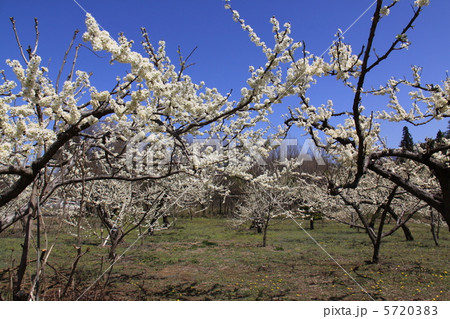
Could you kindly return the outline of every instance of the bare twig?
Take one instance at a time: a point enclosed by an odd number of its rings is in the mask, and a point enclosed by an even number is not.
[[[83,254],[82,249],[83,248],[74,246],[74,247],[77,251],[77,255],[72,265],[72,267],[67,283],[61,296],[61,299],[64,298],[69,288],[72,284],[74,275],[76,270],[77,265],[79,261],[84,255],[90,251],[90,250],[88,247],[84,253]]]
[[[28,65],[28,61],[24,53],[23,47],[20,41],[19,36],[17,31],[14,17],[10,17],[10,20],[12,24],[13,29],[18,46],[22,57],[26,64],[27,63]]]
[[[191,57],[198,47],[195,47],[188,55],[185,59],[183,59],[180,46],[179,45],[177,52],[179,56],[180,72],[179,70],[178,79],[176,80],[180,81],[183,74],[185,70],[191,66],[195,65],[195,63],[193,63],[187,64],[188,61],[190,57]]]
[[[76,62],[78,58],[78,54],[79,50],[82,45],[80,44],[76,47],[75,51],[75,55],[72,64],[71,72],[70,73],[67,80],[70,81],[72,80],[75,68]]]
[[[39,40],[39,33],[38,24],[38,20],[39,19],[35,18],[35,33],[36,35],[34,48],[31,54],[30,58],[36,54],[38,46]]]
[[[67,57],[73,45],[77,35],[79,32],[79,30],[75,30],[71,41],[68,48],[65,53],[63,59],[63,61],[58,74],[56,81],[56,92],[58,92],[59,88],[59,83],[62,72],[65,65],[67,61]]]

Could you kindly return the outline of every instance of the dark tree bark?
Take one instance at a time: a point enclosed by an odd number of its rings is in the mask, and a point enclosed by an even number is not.
[[[16,279],[14,283],[13,292],[13,300],[18,301],[23,301],[28,300],[29,294],[22,290],[22,284],[28,263],[28,257],[30,242],[31,232],[32,216],[28,215],[25,226],[25,231],[24,242],[22,245],[22,252],[20,264],[17,272]]]
[[[264,219],[263,232],[263,242],[262,246],[265,247],[266,247],[267,237],[267,232],[271,217],[270,213],[270,209],[267,214],[267,216],[265,220]]]
[[[402,226],[401,227],[404,233],[406,241],[413,241],[414,239],[414,238],[409,228],[406,224],[402,224]],[[397,223],[398,219],[398,215],[391,209],[389,209],[389,213]]]
[[[379,263],[379,255],[381,244],[381,243],[383,236],[383,228],[384,226],[387,213],[387,209],[384,209],[381,216],[377,235],[373,249],[373,251],[372,262],[376,264]]]
[[[428,166],[432,171],[438,180],[440,185],[441,190],[440,194],[433,194],[413,184],[399,175],[391,171],[389,171],[374,163],[369,164],[368,168],[377,174],[391,181],[404,189],[412,195],[422,200],[439,212],[440,214],[446,222],[450,232],[450,169],[448,168],[442,167],[433,162],[428,162]],[[391,150],[390,154],[397,154],[401,157],[402,152],[395,152]],[[413,155],[405,153],[410,157]]]
[[[168,216],[165,214],[164,214],[162,218],[163,218],[163,227],[168,227],[170,224]]]
[[[450,232],[450,170],[448,169],[446,170],[435,171],[435,174],[440,184],[442,192],[442,203],[441,203],[439,212],[442,216],[446,222],[448,226]]]
[[[436,222],[433,210],[431,208],[430,210],[430,217],[431,219],[430,223],[432,236],[436,246],[439,246],[438,237],[437,238]]]

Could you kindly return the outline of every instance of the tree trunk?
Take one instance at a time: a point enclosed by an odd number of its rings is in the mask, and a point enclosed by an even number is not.
[[[404,189],[414,196],[424,201],[439,212],[446,222],[450,232],[450,169],[442,168],[433,167],[432,170],[439,182],[441,190],[441,194],[432,194],[426,191],[404,179],[399,175],[390,171],[386,170],[375,164],[369,164],[369,169],[381,176],[391,181]]]
[[[355,216],[355,212],[352,211],[351,214],[351,223],[350,228],[353,228],[357,221],[357,216]],[[359,228],[357,228],[358,230],[359,233]]]
[[[169,220],[167,215],[163,215],[163,227],[168,227],[170,224]]]
[[[257,224],[256,227],[258,235],[259,233],[260,235],[263,231],[263,226],[262,228],[260,224]]]
[[[433,210],[430,208],[431,227],[431,231],[433,238],[434,241],[436,246],[439,246],[437,235],[436,229],[435,225],[436,226],[435,218]]]
[[[267,235],[267,230],[269,225],[270,219],[270,214],[269,212],[265,221],[264,220],[263,235],[263,245],[261,246],[266,247]]]
[[[437,220],[436,235],[437,239],[439,239],[440,229],[441,223],[441,219],[438,215]]]
[[[116,250],[120,242],[122,241],[124,233],[123,232],[119,227],[113,227],[110,231],[110,238],[111,244],[109,252],[109,256],[108,258],[113,261],[115,261],[117,255],[116,254]]]
[[[260,222],[262,221],[258,219],[254,219],[253,221],[252,219],[252,223],[249,228],[250,229],[256,229],[258,234],[259,234],[263,232],[263,228],[262,226],[263,222]]]
[[[383,237],[383,229],[388,211],[391,211],[390,206],[394,198],[398,188],[398,186],[395,186],[391,191],[387,200],[385,204],[379,207],[383,209],[376,238],[374,242],[373,241],[374,247],[373,255],[372,260],[372,262],[376,264],[379,262],[379,254],[381,245],[381,241]],[[379,211],[378,209],[377,212]]]
[[[435,174],[439,182],[441,187],[443,203],[438,211],[442,216],[444,220],[445,220],[450,232],[450,174],[448,171],[440,170],[436,172],[435,173]]]
[[[383,236],[383,229],[387,213],[387,209],[384,209],[381,217],[379,226],[378,231],[378,232],[374,246],[372,261],[373,263],[377,264],[379,261],[379,254],[381,245],[381,241]]]
[[[405,240],[408,241],[414,241],[414,238],[410,230],[406,225],[407,224],[402,225],[401,227],[403,231],[405,236]]]
[[[406,241],[413,241],[414,239],[410,230],[405,223],[401,227],[404,233]],[[397,223],[398,221],[398,216],[391,208],[389,211],[390,214]]]
[[[27,210],[25,216],[27,216],[27,220],[25,226],[25,234],[24,243],[22,246],[22,254],[20,263],[13,291],[13,300],[28,300],[29,294],[24,292],[21,288],[22,288],[22,282],[24,277],[28,262],[28,256],[30,244],[31,233],[31,229],[33,216],[35,212],[39,194],[38,195],[38,191],[37,182],[33,186],[29,201],[27,206]]]
[[[263,230],[263,241],[262,246],[265,247],[266,247],[267,231],[267,226],[265,226]]]
[[[19,268],[17,272],[16,281],[14,282],[13,295],[13,300],[18,301],[23,301],[28,300],[28,294],[22,291],[22,283],[26,270],[28,261],[28,257],[30,242],[31,232],[32,216],[29,214],[27,217],[25,228],[25,235],[24,242],[22,246],[22,253]]]

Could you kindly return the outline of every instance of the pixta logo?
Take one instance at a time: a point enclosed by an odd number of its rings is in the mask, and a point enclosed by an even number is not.
[[[228,144],[225,148],[222,139],[209,138],[201,139],[197,138],[186,144],[182,159],[178,158],[178,163],[182,162],[187,163],[191,161],[200,162],[212,154],[218,157],[216,162],[226,159],[229,162],[233,160],[237,162],[244,156],[251,159],[251,161],[258,165],[263,166],[270,164],[268,158],[263,156],[253,145],[267,145],[267,140],[249,141],[243,141],[239,146],[235,143]],[[165,167],[171,163],[173,164],[173,149],[162,142],[156,143],[150,143],[144,134],[138,134],[128,142],[126,153],[126,166],[129,171],[145,171],[149,172],[155,169]],[[326,165],[321,152],[312,139],[306,139],[300,144],[298,140],[290,138],[279,142],[269,141],[274,155],[269,157],[281,165],[288,160],[295,161],[301,166],[306,162],[315,162],[318,166],[322,166]]]

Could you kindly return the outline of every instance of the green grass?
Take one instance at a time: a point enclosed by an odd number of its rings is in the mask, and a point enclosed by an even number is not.
[[[268,247],[261,247],[262,235],[244,228],[236,229],[225,219],[210,218],[178,219],[174,228],[139,239],[114,266],[108,283],[103,292],[104,276],[81,299],[94,300],[102,299],[109,300],[369,300],[368,296],[294,223],[288,220],[275,220],[268,230]],[[372,249],[366,234],[336,223],[317,221],[314,230],[308,231],[376,300],[449,300],[449,231],[441,229],[440,247],[435,247],[428,225],[410,224],[415,242],[405,242],[400,231],[382,242],[380,263],[376,265],[365,263],[371,258]],[[47,266],[44,287],[51,287],[42,295],[46,300],[57,299],[58,293],[64,286],[76,253],[73,246],[76,242],[74,237],[62,231],[59,236],[48,262],[54,269]],[[82,250],[91,249],[80,261],[75,278],[75,290],[71,288],[66,299],[74,299],[95,281],[109,265],[107,259],[108,247],[99,247],[100,240],[94,236],[85,236]],[[4,232],[0,237],[0,270],[18,264],[20,257],[21,232],[17,230]],[[4,299],[8,299],[8,271],[0,274],[0,291]],[[119,255],[132,244],[138,236],[137,232],[128,236],[118,250]],[[35,271],[31,263],[27,274],[28,282]],[[56,238],[50,231],[49,244]],[[35,259],[33,251],[29,259]]]

